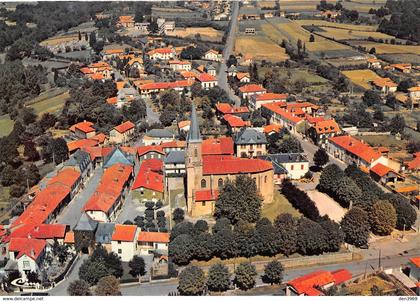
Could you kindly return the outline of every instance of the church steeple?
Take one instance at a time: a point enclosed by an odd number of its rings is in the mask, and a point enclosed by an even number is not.
[[[200,142],[202,141],[200,131],[199,125],[198,123],[195,105],[193,102],[192,107],[192,108],[190,120],[191,122],[189,131],[187,137],[187,141],[188,143],[193,142]]]

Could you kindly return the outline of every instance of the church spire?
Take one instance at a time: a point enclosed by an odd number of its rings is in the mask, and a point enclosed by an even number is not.
[[[195,105],[193,102],[192,107],[192,108],[190,120],[191,122],[189,131],[187,137],[187,142],[201,142],[201,137],[199,125],[198,123]]]

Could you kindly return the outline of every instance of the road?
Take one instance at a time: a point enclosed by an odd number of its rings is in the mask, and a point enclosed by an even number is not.
[[[224,61],[220,64],[220,69],[217,77],[218,81],[218,85],[221,89],[225,90],[228,95],[231,99],[235,101],[235,106],[239,107],[241,104],[241,100],[234,92],[230,87],[227,80],[227,67],[225,63],[226,61],[232,53],[235,40],[235,36],[237,24],[237,19],[239,10],[239,6],[238,1],[232,1],[232,10],[231,21],[229,31],[224,49],[223,54]]]
[[[94,192],[99,184],[103,174],[103,170],[102,167],[98,167],[94,170],[90,179],[85,183],[85,187],[81,189],[81,190],[76,196],[64,209],[57,218],[56,221],[57,223],[66,224],[70,225],[71,230],[75,226],[79,220],[82,213],[82,209],[90,197]]]

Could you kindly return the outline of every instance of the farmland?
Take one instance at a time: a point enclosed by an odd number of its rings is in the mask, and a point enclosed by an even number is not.
[[[48,91],[42,94],[32,101],[29,105],[29,107],[33,108],[36,115],[40,116],[45,113],[56,113],[60,111],[64,105],[65,101],[70,97],[68,91],[64,91],[61,89],[54,90]]]
[[[300,25],[313,25],[323,27],[327,27],[338,28],[356,31],[376,31],[377,27],[378,26],[368,25],[359,25],[340,23],[334,22],[330,22],[323,20],[296,20],[297,21],[294,21]]]
[[[10,134],[10,133],[13,129],[14,121],[11,119],[10,118],[8,114],[0,116],[0,137],[6,136]]]
[[[378,78],[380,78],[376,73],[368,69],[365,69],[361,70],[354,70],[342,71],[343,75],[350,79],[354,84],[366,89],[370,89],[370,87],[371,87],[369,82],[374,80]]]
[[[235,41],[235,53],[239,54],[240,53],[246,57],[247,56],[253,58],[257,60],[262,60],[283,61],[288,59],[288,55],[285,53],[285,49],[281,47],[275,43],[267,37],[262,35],[255,36],[238,36]]]
[[[200,35],[202,40],[205,40],[215,42],[220,42],[223,36],[223,33],[211,27],[189,27],[187,28],[177,28],[172,32],[168,32],[168,36],[174,36],[182,38],[190,38],[194,39],[198,33]]]
[[[292,0],[282,0],[280,7],[281,11],[287,12],[312,12],[316,10],[316,6],[319,4],[319,1],[313,0],[300,0],[296,1]],[[387,1],[383,0],[357,0],[353,1],[345,1],[341,4],[346,8],[352,10],[356,10],[361,13],[366,13],[372,8],[378,9]],[[333,0],[327,0],[327,2],[335,4],[337,2]]]
[[[364,47],[368,50],[372,49],[370,48],[375,48],[377,54],[405,54],[405,53],[418,55],[420,52],[420,46],[402,45],[397,45],[380,43],[365,41],[352,41],[351,44],[355,46],[360,46]]]
[[[347,29],[343,29],[328,27],[319,27],[324,31],[316,33],[325,37],[337,40],[366,39],[370,37],[377,39],[390,40],[395,37],[382,33],[373,31],[363,31]]]
[[[311,84],[323,84],[328,83],[328,80],[313,73],[309,72],[309,71],[302,68],[303,69],[295,69],[291,70],[291,78],[290,78],[292,81],[301,80]],[[278,67],[272,68],[262,67],[258,69],[258,74],[260,78],[263,78],[266,72],[269,71],[277,71],[281,74],[287,75],[287,69]]]

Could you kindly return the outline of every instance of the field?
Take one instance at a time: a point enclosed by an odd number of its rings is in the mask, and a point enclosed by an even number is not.
[[[404,45],[394,45],[390,44],[378,43],[366,41],[355,41],[350,43],[353,44],[351,45],[365,47],[368,51],[372,48],[374,47],[376,51],[377,54],[403,54],[405,53],[418,55],[420,52],[420,46]]]
[[[293,81],[299,80],[303,80],[308,83],[313,84],[321,84],[328,83],[328,80],[304,69],[289,69],[291,74],[291,76],[290,80]],[[271,71],[276,72],[274,71],[278,71],[281,75],[282,73],[286,78],[288,69],[278,67],[272,68],[264,67],[260,67],[258,70],[258,77],[263,78],[266,72]]]
[[[14,123],[14,121],[10,119],[9,115],[5,114],[7,115],[0,116],[0,137],[6,136],[10,134],[10,133],[13,129]]]
[[[354,30],[361,31],[376,31],[377,27],[378,26],[364,25],[358,25],[339,23],[333,22],[329,22],[325,20],[296,20],[295,22],[301,25],[313,25],[323,27],[330,27],[351,30],[356,31]]]
[[[284,49],[265,36],[237,36],[235,40],[235,53],[250,57],[259,60],[283,61],[289,58],[287,54],[286,54]]]
[[[386,117],[391,119],[392,118],[397,114],[401,114],[404,118],[406,123],[406,125],[415,129],[416,127],[417,122],[420,121],[420,113],[418,110],[410,111],[405,109],[397,112],[393,111],[394,112],[385,112],[385,115]]]
[[[342,71],[343,75],[350,79],[353,83],[357,85],[366,89],[370,89],[371,87],[369,82],[374,80],[378,78],[380,78],[376,73],[368,69],[365,69],[361,70],[354,70]]]
[[[282,0],[280,6],[281,11],[290,12],[312,12],[316,11],[316,7],[319,3],[319,1],[313,0]],[[362,13],[366,13],[372,8],[376,9],[381,7],[387,0],[357,0],[353,1],[345,1],[341,3],[346,8],[352,10],[356,10]],[[333,0],[327,0],[327,2],[335,4],[337,2]]]
[[[211,27],[187,27],[189,28],[181,29],[176,29],[172,32],[168,32],[168,36],[174,36],[182,38],[190,38],[195,39],[196,34],[200,34],[202,40],[214,41],[215,42],[220,42],[223,36],[223,32],[215,29]]]
[[[376,277],[371,277],[361,281],[359,283],[355,283],[348,285],[347,290],[353,295],[357,295],[368,296],[372,295],[371,290],[371,288],[375,285],[380,289],[384,291],[389,291],[394,289],[394,285],[393,284],[375,276]]]
[[[420,55],[410,54],[383,54],[379,55],[379,58],[391,63],[408,63],[420,65]]]
[[[326,215],[331,219],[337,222],[340,222],[347,210],[342,207],[329,196],[316,190],[311,190],[306,192],[310,198],[315,204],[318,209],[321,216]]]
[[[69,98],[69,92],[61,89],[54,90],[48,91],[42,94],[32,101],[29,107],[33,108],[36,114],[40,116],[45,113],[56,113],[60,111],[64,105],[65,101]]]
[[[274,195],[273,202],[269,204],[264,204],[262,210],[262,216],[267,218],[272,221],[280,214],[283,213],[289,213],[293,216],[298,217],[301,215],[289,202],[279,191],[275,190]]]
[[[374,147],[380,146],[389,147],[404,147],[404,146],[406,142],[402,140],[398,140],[394,138],[396,137],[392,135],[373,135],[371,136],[356,136],[356,138],[365,142]]]
[[[381,39],[385,40],[386,39],[390,40],[395,37],[380,32],[372,31],[364,31],[347,29],[343,29],[328,27],[319,27],[324,31],[316,33],[325,37],[337,40],[351,40],[358,39],[356,40],[365,39],[367,40],[370,37],[377,39]],[[316,37],[315,40],[316,42]]]
[[[367,59],[357,60],[342,58],[338,58],[334,59],[329,59],[326,61],[336,67],[351,65],[356,65],[367,64]]]

